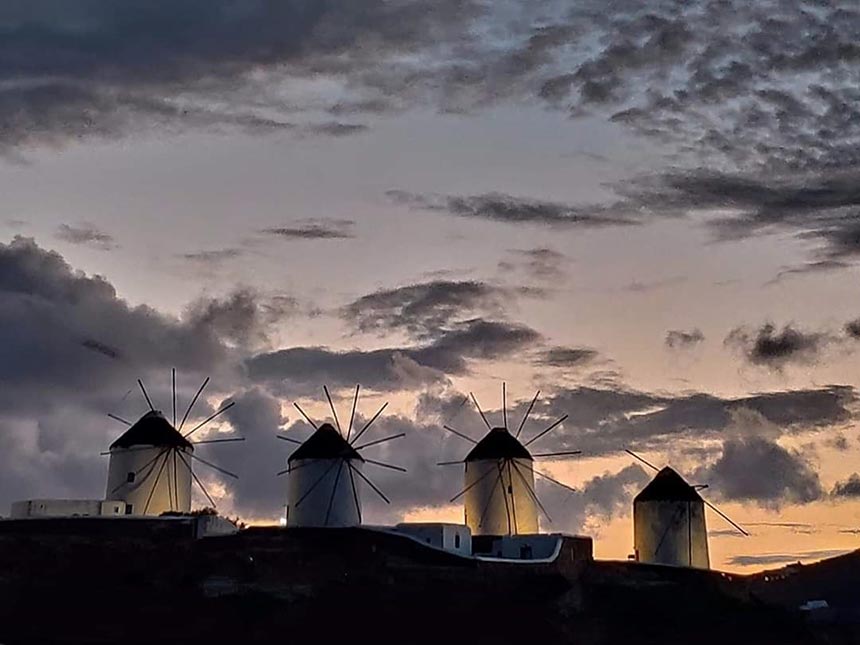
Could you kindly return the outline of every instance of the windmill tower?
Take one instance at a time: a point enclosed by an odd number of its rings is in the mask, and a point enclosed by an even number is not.
[[[357,445],[358,441],[385,409],[387,403],[352,437],[352,431],[359,394],[357,385],[347,433],[342,433],[337,414],[327,387],[324,391],[329,403],[335,424],[325,423],[319,426],[294,402],[296,408],[314,429],[314,433],[303,442],[278,434],[279,439],[298,444],[298,448],[288,457],[286,469],[277,474],[287,476],[286,523],[288,527],[347,527],[360,525],[362,521],[361,491],[356,482],[357,478],[365,483],[387,503],[391,502],[370,480],[363,472],[364,466],[368,464],[405,472],[403,468],[367,458],[360,454],[363,449],[406,436],[402,433]]]
[[[185,463],[193,457],[194,446],[168,422],[160,411],[152,410],[145,414],[110,446],[106,499],[119,500],[126,502],[126,515],[159,515],[166,511],[190,512],[191,503],[191,470]]]
[[[523,444],[519,439],[520,435],[540,393],[535,395],[515,433],[509,431],[507,422],[506,387],[503,383],[502,390],[503,425],[494,427],[490,424],[473,394],[469,394],[489,432],[479,442],[447,425],[442,427],[475,445],[462,461],[443,462],[438,465],[464,464],[464,488],[451,502],[464,497],[465,522],[474,536],[487,535],[525,535],[539,533],[538,510],[542,512],[548,521],[552,521],[535,493],[535,474],[571,491],[573,489],[534,468],[534,459],[541,457],[561,457],[578,454],[579,450],[531,455],[527,447],[558,426],[568,417],[565,415]]]
[[[196,402],[209,380],[205,380],[188,407],[181,423],[176,428],[176,394],[174,369],[173,374],[173,422],[168,421],[162,412],[155,409],[142,381],[137,381],[150,410],[133,424],[113,414],[108,416],[129,426],[128,430],[112,443],[108,451],[109,461],[105,499],[124,501],[126,515],[156,516],[166,512],[190,512],[192,480],[198,485],[213,507],[215,503],[191,467],[194,460],[233,478],[238,476],[194,455],[195,445],[242,441],[244,438],[226,438],[191,442],[189,437],[232,406],[231,402],[184,434],[182,429]]]
[[[627,452],[656,471],[656,476],[633,500],[634,528],[634,551],[636,560],[645,563],[708,569],[710,565],[705,506],[710,507],[742,534],[748,536],[747,532],[699,494],[706,485],[691,486],[670,466],[659,469],[627,449]]]

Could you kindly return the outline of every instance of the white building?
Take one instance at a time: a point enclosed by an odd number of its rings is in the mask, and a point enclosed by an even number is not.
[[[324,423],[288,457],[286,521],[287,527],[347,527],[360,525],[362,520],[360,490],[356,472],[361,472],[364,461],[360,455],[331,424]]]
[[[704,503],[698,492],[670,467],[664,467],[655,477],[634,499],[633,507],[634,523],[634,557],[638,562],[709,569],[709,555]]]
[[[528,535],[511,535],[487,536],[480,540],[476,540],[473,550],[475,556],[484,559],[524,560],[529,561],[554,561],[557,557],[564,539],[562,534],[532,534]]]
[[[126,502],[125,514],[156,516],[168,511],[189,512],[191,508],[191,456],[194,446],[178,432],[159,411],[149,411],[110,446],[109,468],[105,498]]]
[[[126,505],[125,501],[109,500],[84,500],[62,499],[35,499],[14,502],[11,507],[10,518],[15,519],[42,517],[87,517],[124,515],[126,511]]]
[[[471,532],[467,526],[453,523],[398,523],[391,531],[395,533],[406,535],[419,542],[436,548],[466,556],[472,556],[472,539]]]
[[[474,447],[465,458],[464,491],[465,522],[473,535],[513,535],[538,533],[538,512],[534,488],[533,459],[528,450],[505,428],[497,427],[489,431]]]

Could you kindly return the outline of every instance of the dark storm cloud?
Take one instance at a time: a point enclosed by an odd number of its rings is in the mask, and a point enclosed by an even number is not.
[[[539,365],[554,367],[571,368],[584,366],[594,361],[599,355],[598,351],[588,348],[579,348],[556,346],[547,349],[541,352],[535,362]]]
[[[401,190],[388,190],[387,196],[397,203],[420,209],[441,212],[461,217],[486,219],[500,222],[516,224],[533,224],[564,227],[595,228],[624,225],[635,225],[640,222],[618,211],[618,207],[595,205],[580,206],[569,204],[514,196],[501,193],[493,193],[471,196],[450,196],[430,194],[416,194]]]
[[[837,497],[860,498],[860,474],[854,473],[846,480],[837,482],[831,492],[832,497]]]
[[[303,392],[312,383],[314,388],[326,383],[336,387],[351,387],[357,382],[368,388],[382,391],[413,390],[429,384],[446,382],[446,375],[461,375],[469,373],[469,362],[478,360],[489,361],[512,357],[542,338],[531,328],[511,323],[475,319],[454,325],[426,344],[408,348],[389,348],[374,350],[335,351],[322,347],[296,347],[256,355],[248,359],[246,363],[251,380],[289,391],[294,387]]]
[[[807,364],[815,362],[826,345],[834,339],[824,332],[807,332],[788,325],[779,330],[771,323],[767,323],[755,331],[740,327],[731,331],[725,340],[725,345],[739,348],[750,363],[776,369],[780,369],[791,363]]]
[[[261,231],[262,233],[285,240],[296,239],[302,240],[325,239],[348,239],[356,237],[353,231],[355,222],[351,220],[335,219],[309,219],[298,222],[294,225],[268,228]]]
[[[78,225],[61,224],[57,230],[56,237],[63,241],[79,245],[86,245],[105,250],[116,248],[116,244],[113,236],[103,231],[91,223],[83,222]]]
[[[798,452],[789,450],[768,439],[760,437],[746,437],[725,440],[721,457],[712,465],[698,470],[694,476],[698,480],[707,483],[716,490],[720,497],[727,500],[752,501],[775,507],[785,503],[809,503],[823,498],[825,494],[818,475],[807,460]]]
[[[343,307],[341,314],[349,322],[356,325],[360,331],[387,333],[397,329],[403,329],[417,337],[436,336],[451,323],[476,314],[487,312],[497,314],[501,312],[505,299],[515,295],[514,290],[496,286],[480,281],[434,280],[390,289],[380,290],[361,297]]]
[[[690,330],[668,330],[664,341],[666,346],[671,349],[687,349],[704,342],[705,338],[704,334],[697,328]]]

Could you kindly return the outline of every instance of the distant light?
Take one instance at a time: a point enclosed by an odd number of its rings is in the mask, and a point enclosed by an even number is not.
[[[286,517],[282,517],[279,519],[279,523],[281,527],[286,527],[287,523]]]

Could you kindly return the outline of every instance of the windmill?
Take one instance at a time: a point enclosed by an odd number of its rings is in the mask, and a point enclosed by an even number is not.
[[[367,464],[406,473],[404,468],[368,458],[361,454],[363,450],[403,437],[404,432],[360,444],[360,440],[387,407],[387,401],[362,428],[352,435],[360,388],[357,384],[347,431],[343,433],[328,387],[323,388],[330,407],[335,426],[329,423],[317,425],[298,404],[293,404],[315,432],[304,442],[278,434],[279,439],[300,445],[288,458],[286,469],[279,472],[278,476],[287,475],[286,523],[288,527],[343,527],[356,526],[362,524],[361,490],[356,481],[357,478],[368,486],[384,501],[390,504],[390,500],[363,472],[363,467]]]
[[[209,381],[208,376],[194,395],[177,428],[176,369],[172,373],[172,422],[167,420],[162,411],[156,409],[142,381],[138,378],[138,385],[149,409],[136,423],[132,423],[114,414],[107,415],[130,428],[111,444],[108,451],[101,454],[110,456],[105,499],[124,501],[126,515],[160,515],[165,512],[190,512],[192,479],[214,508],[216,504],[193,470],[191,463],[195,461],[237,480],[236,475],[194,454],[196,445],[245,441],[240,437],[190,441],[190,437],[235,404],[229,403],[183,434],[183,428],[193,408]]]
[[[470,397],[488,431],[479,442],[446,424],[442,428],[475,445],[463,460],[442,462],[438,465],[464,464],[464,488],[449,501],[464,498],[465,520],[473,535],[517,535],[539,533],[538,508],[551,524],[552,520],[535,493],[535,475],[575,493],[573,488],[534,468],[534,458],[565,457],[580,454],[579,450],[531,454],[527,448],[559,426],[569,415],[563,416],[522,444],[519,438],[540,394],[536,393],[515,432],[509,432],[506,399],[506,385],[502,383],[502,405],[503,425],[492,427],[473,393],[463,399],[460,408]]]
[[[698,493],[708,485],[690,485],[675,470],[668,466],[660,469],[632,451],[624,451],[657,472],[656,476],[634,499],[634,547],[635,557],[638,562],[708,569],[710,565],[705,512],[706,505],[744,536],[749,536],[748,532]]]

